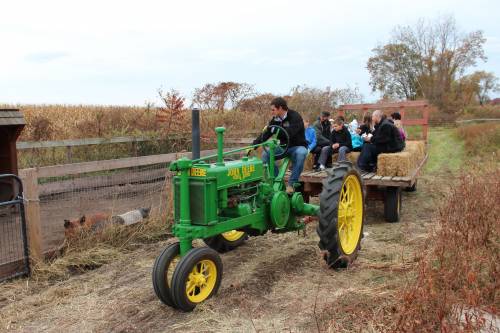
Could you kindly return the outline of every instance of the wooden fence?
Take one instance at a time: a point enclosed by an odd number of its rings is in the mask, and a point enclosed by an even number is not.
[[[349,111],[357,113],[358,119],[362,119],[362,115],[368,111],[380,110],[384,111],[387,116],[392,112],[397,111],[401,114],[402,124],[405,126],[422,126],[422,137],[426,142],[428,137],[429,117],[429,102],[425,100],[418,100],[416,101],[394,102],[386,102],[370,104],[359,104],[341,105],[338,110],[339,115],[345,115],[345,112],[349,112]],[[421,118],[411,118],[407,117],[408,111],[412,110],[415,110],[421,114]]]
[[[29,245],[31,256],[34,261],[42,259],[44,255],[42,247],[42,228],[40,216],[40,196],[39,179],[44,178],[59,177],[103,171],[120,169],[159,164],[167,164],[174,161],[182,156],[191,157],[191,152],[183,152],[181,153],[174,153],[146,156],[87,162],[59,165],[31,168],[19,170],[19,174],[25,186],[24,194],[25,198],[26,216],[28,231]],[[252,139],[243,139],[229,139],[225,140],[225,144],[233,144],[237,145],[250,143]],[[217,149],[200,151],[201,157],[217,154]],[[57,184],[58,191],[62,191],[67,190],[63,180],[61,184]],[[74,182],[70,181],[67,186],[74,186]],[[225,148],[226,152],[234,148]]]

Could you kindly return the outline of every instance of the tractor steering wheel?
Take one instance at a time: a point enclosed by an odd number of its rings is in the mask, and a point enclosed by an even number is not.
[[[273,135],[279,135],[281,131],[282,132],[284,133],[286,139],[284,144],[279,144],[278,147],[280,147],[282,151],[281,153],[277,154],[275,152],[275,158],[280,158],[284,156],[287,152],[289,148],[290,144],[290,139],[289,135],[286,130],[282,127],[278,125],[270,125],[268,129],[276,128],[277,129],[276,133],[273,133]],[[268,147],[264,145],[263,149],[268,155],[269,153],[269,149]]]

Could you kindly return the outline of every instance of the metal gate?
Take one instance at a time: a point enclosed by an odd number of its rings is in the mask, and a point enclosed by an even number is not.
[[[30,271],[29,260],[29,255],[23,196],[23,191],[21,179],[15,175],[9,174],[4,174],[0,176],[0,282],[12,278],[25,275],[29,275]]]

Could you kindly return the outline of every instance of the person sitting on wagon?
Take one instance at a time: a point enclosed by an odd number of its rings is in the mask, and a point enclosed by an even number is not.
[[[315,149],[316,145],[316,132],[314,128],[310,123],[308,119],[304,119],[305,137],[307,144],[308,153],[309,152],[311,152]]]
[[[394,124],[385,117],[382,111],[377,110],[372,113],[372,121],[374,125],[374,130],[373,135],[369,134],[364,137],[365,144],[364,144],[360,155],[357,162],[358,167],[362,170],[368,172],[373,172],[376,168],[378,155],[382,153],[393,153],[402,151],[404,147],[399,131]]]
[[[323,147],[327,147],[330,145],[331,131],[331,125],[329,121],[330,112],[326,111],[323,111],[320,116],[318,120],[314,122],[313,126],[316,132],[316,146],[311,151],[314,155],[314,163],[313,168],[316,169],[319,167],[318,161]]]
[[[331,141],[329,146],[323,148],[319,160],[319,170],[323,171],[326,167],[327,162],[331,157],[333,153],[338,153],[337,161],[346,161],[346,154],[352,150],[352,139],[348,129],[344,124],[343,120],[339,117],[334,120],[333,125],[333,130],[331,134]]]
[[[402,115],[398,112],[393,112],[390,117],[393,121],[394,124],[398,129],[399,130],[402,141],[405,142],[406,138],[406,134],[402,125],[401,116]]]
[[[286,100],[280,96],[272,100],[271,105],[272,118],[264,131],[253,142],[253,146],[266,141],[274,134],[278,133],[278,137],[280,144],[286,144],[286,137],[284,133],[279,133],[277,128],[272,125],[281,126],[288,133],[288,149],[285,154],[276,158],[277,160],[285,157],[289,157],[292,163],[292,171],[286,189],[287,193],[292,193],[298,185],[300,175],[303,170],[305,160],[308,153],[307,148],[307,143],[305,137],[305,130],[303,120],[299,113],[288,108]],[[270,161],[270,157],[268,152],[264,151],[262,155],[262,159],[268,166]],[[282,154],[283,150],[280,146],[275,149],[276,154]],[[275,164],[275,176],[278,172],[278,168]]]
[[[361,136],[366,135],[372,132],[372,117],[370,113],[366,113],[363,118],[363,124],[359,126],[357,130],[355,131]]]
[[[356,119],[355,119],[348,125],[349,133],[351,134],[352,144],[352,151],[355,152],[360,152],[362,148],[364,141],[362,137],[358,133],[359,127]]]

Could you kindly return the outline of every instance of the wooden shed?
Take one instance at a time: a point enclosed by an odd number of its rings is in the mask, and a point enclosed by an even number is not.
[[[20,134],[26,123],[22,114],[18,109],[0,109],[0,174],[18,174],[16,141]],[[13,189],[12,184],[0,182],[0,200],[7,200],[11,199]]]

